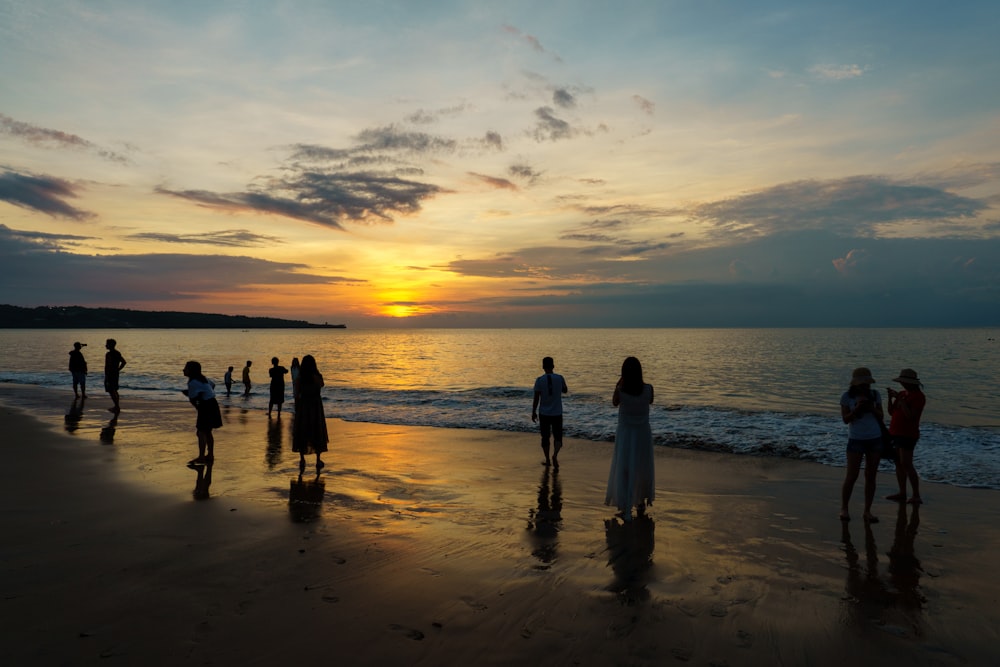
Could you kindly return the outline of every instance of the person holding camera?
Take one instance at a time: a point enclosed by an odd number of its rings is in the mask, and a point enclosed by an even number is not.
[[[919,423],[926,401],[922,386],[915,370],[906,368],[893,381],[901,384],[905,390],[898,392],[888,387],[888,411],[891,417],[889,431],[899,455],[896,467],[896,475],[899,488],[898,493],[886,497],[890,500],[917,505],[922,503],[919,491],[919,477],[913,465],[914,450],[920,435]],[[908,502],[906,498],[907,479],[913,492]]]
[[[842,394],[840,402],[843,422],[848,425],[847,468],[842,488],[842,501],[840,515],[842,521],[850,520],[848,505],[863,459],[865,464],[864,512],[863,517],[867,523],[874,523],[879,520],[870,512],[876,489],[878,467],[881,454],[883,409],[879,393],[870,387],[875,382],[869,369],[864,366],[853,370],[849,389]]]

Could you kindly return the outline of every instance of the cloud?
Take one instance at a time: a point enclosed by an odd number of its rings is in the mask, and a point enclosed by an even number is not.
[[[840,273],[845,274],[858,267],[861,262],[864,262],[867,257],[867,252],[863,249],[851,249],[844,257],[831,260],[834,266]]]
[[[535,114],[537,121],[534,133],[534,138],[539,142],[546,141],[554,141],[571,138],[575,133],[569,123],[555,116],[553,108],[545,106],[535,110]]]
[[[424,125],[438,122],[443,118],[457,116],[467,110],[467,105],[455,105],[455,106],[432,110],[428,110],[420,109],[406,117],[406,121],[411,123]]]
[[[342,277],[319,276],[308,272],[306,265],[274,262],[248,257],[182,254],[86,255],[65,251],[63,241],[80,237],[42,235],[19,231],[0,225],[0,302],[24,305],[63,303],[109,306],[156,301],[186,300],[195,301],[209,295],[256,291],[262,286],[318,285],[365,281]]]
[[[819,64],[810,68],[810,73],[822,79],[839,81],[861,77],[868,70],[868,66],[861,66],[854,64],[845,65],[833,64]]]
[[[632,99],[642,111],[648,115],[653,115],[655,111],[655,104],[651,101],[637,94],[632,96]]]
[[[502,189],[517,190],[519,189],[517,185],[506,179],[494,177],[473,172],[466,172],[471,176],[487,184],[495,189]]]
[[[805,229],[829,229],[842,234],[869,234],[879,224],[911,220],[918,220],[944,223],[963,218],[971,218],[988,207],[984,202],[954,194],[935,187],[903,184],[879,177],[859,176],[835,180],[820,181],[816,180],[792,182],[718,201],[697,205],[687,212],[695,219],[707,223],[719,233],[728,235],[749,236]]]
[[[567,109],[574,108],[577,104],[576,99],[573,94],[564,88],[558,88],[553,93],[553,102],[556,106]]]
[[[155,232],[139,233],[129,235],[130,239],[151,240],[165,243],[186,244],[200,244],[227,247],[265,247],[284,242],[277,237],[258,234],[245,230],[222,230],[222,231],[193,234],[175,234]]]
[[[537,53],[545,54],[549,53],[538,38],[532,35],[524,33],[519,29],[506,23],[502,28],[504,31],[516,37]],[[554,54],[549,54],[557,61],[561,62],[561,58]]]
[[[533,167],[523,164],[515,164],[508,167],[508,172],[512,177],[527,181],[530,184],[535,184],[541,176],[541,172],[536,171]]]
[[[360,132],[356,138],[361,144],[352,152],[385,151],[399,151],[417,153],[430,153],[453,152],[458,144],[453,140],[424,133],[404,131],[393,125],[383,127],[366,129]]]
[[[77,186],[61,179],[48,176],[37,176],[5,171],[0,176],[0,201],[5,201],[16,206],[44,213],[50,216],[79,220],[91,219],[95,215],[67,204],[65,199],[78,197]]]
[[[0,113],[0,133],[19,138],[33,145],[49,148],[63,148],[89,150],[103,158],[111,161],[126,164],[130,162],[128,158],[115,152],[104,149],[77,135],[58,130],[41,127],[17,120]]]
[[[483,146],[489,148],[502,151],[505,148],[501,134],[495,131],[487,131],[482,141]]]

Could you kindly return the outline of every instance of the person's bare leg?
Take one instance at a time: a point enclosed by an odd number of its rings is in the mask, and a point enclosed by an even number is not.
[[[878,518],[872,514],[871,509],[875,494],[877,483],[877,479],[878,467],[880,458],[878,454],[872,454],[870,453],[865,455],[865,487],[864,491],[865,499],[864,520],[869,523],[874,523],[878,522]]]
[[[860,472],[860,466],[862,458],[862,454],[854,452],[847,452],[847,466],[841,494],[842,501],[840,513],[841,520],[850,520],[849,510],[848,512],[849,501],[855,484]]]

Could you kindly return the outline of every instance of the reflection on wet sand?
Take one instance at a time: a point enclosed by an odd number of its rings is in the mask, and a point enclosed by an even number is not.
[[[83,415],[84,406],[86,398],[79,399],[75,398],[74,399],[64,418],[65,426],[65,430],[70,433],[75,432],[78,428]]]
[[[889,561],[886,578],[880,574],[878,551],[871,525],[865,523],[865,560],[862,566],[859,554],[852,541],[849,522],[842,522],[842,540],[847,563],[846,594],[843,599],[844,624],[861,628],[890,626],[905,634],[923,635],[922,611],[925,599],[918,584],[922,570],[919,559],[915,556],[914,542],[919,524],[919,507],[899,503],[893,545],[887,553]],[[913,512],[908,519],[907,510]]]
[[[614,578],[607,589],[620,595],[628,605],[647,600],[650,596],[647,585],[651,579],[651,572],[655,540],[653,519],[647,515],[638,515],[634,520],[627,522],[611,519],[605,521],[606,536],[608,553],[608,563],[614,572]]]
[[[325,483],[318,472],[314,479],[303,479],[302,475],[290,481],[289,498],[289,513],[292,521],[298,523],[306,523],[317,520],[321,513],[325,492]]]
[[[203,464],[189,463],[188,467],[196,471],[197,475],[196,480],[195,487],[192,493],[194,500],[205,500],[210,498],[210,487],[212,480],[212,472],[213,462]]]
[[[281,455],[283,444],[283,432],[282,421],[280,417],[276,420],[268,420],[267,427],[267,445],[265,457],[265,461],[269,470],[273,470],[281,464]]]
[[[113,444],[116,432],[116,429],[119,417],[117,413],[108,421],[106,426],[102,427],[99,438],[103,444]]]
[[[529,510],[527,526],[533,546],[532,554],[541,562],[535,569],[548,569],[557,556],[558,536],[561,527],[562,491],[557,468],[544,467],[539,485],[536,507]]]

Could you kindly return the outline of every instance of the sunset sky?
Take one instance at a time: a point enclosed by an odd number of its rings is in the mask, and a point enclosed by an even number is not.
[[[0,0],[0,302],[24,306],[77,305],[273,316],[367,326],[999,326],[1000,314],[1000,2],[655,0],[641,2],[281,1],[265,2]]]

